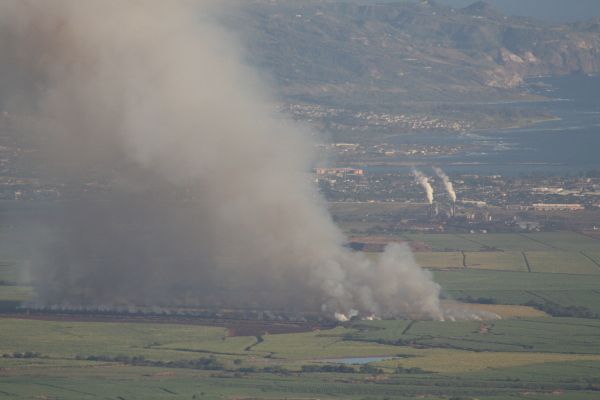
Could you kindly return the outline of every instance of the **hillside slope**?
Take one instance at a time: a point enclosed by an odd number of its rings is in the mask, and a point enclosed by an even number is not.
[[[305,100],[338,104],[384,104],[396,101],[476,101],[505,98],[518,98],[524,94],[518,89],[526,76],[567,74],[576,72],[595,73],[600,72],[600,18],[567,25],[549,24],[526,18],[505,16],[488,4],[480,1],[462,9],[452,9],[433,2],[357,5],[350,2],[287,0],[245,0],[241,2],[242,12],[226,21],[245,38],[251,61],[272,74],[284,95]]]

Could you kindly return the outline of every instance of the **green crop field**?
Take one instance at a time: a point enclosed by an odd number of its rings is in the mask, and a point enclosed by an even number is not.
[[[548,251],[544,252],[527,252],[526,255],[531,268],[532,272],[546,272],[555,273],[578,274],[600,274],[600,267],[588,258],[581,254],[576,252],[554,251]]]
[[[420,346],[446,348],[475,351],[556,353],[593,354],[600,355],[600,321],[595,320],[568,318],[536,318],[534,319],[502,320],[490,322],[472,321],[443,322],[431,321],[421,321],[412,323],[408,330],[402,321],[399,327],[394,327],[391,323],[389,328],[369,330],[369,322],[361,323],[364,329],[350,338],[385,343],[409,343]],[[481,329],[483,323],[486,329]],[[390,328],[393,333],[386,331]]]
[[[599,340],[600,322],[581,319],[540,318],[502,321],[432,322],[387,321],[357,322],[333,329],[297,334],[267,335],[249,350],[248,345],[256,342],[256,337],[228,337],[222,328],[165,324],[36,321],[15,319],[0,319],[0,345],[3,356],[0,360],[0,398],[115,399],[157,399],[162,398],[201,399],[323,399],[338,398],[361,399],[409,398],[444,399],[450,398],[513,399],[527,391],[527,399],[545,398],[550,389],[561,393],[560,399],[592,398],[600,379],[596,372],[600,367]],[[334,366],[336,358],[393,355],[393,360],[377,362],[364,371],[355,365],[354,372],[302,372],[302,366]],[[183,367],[188,364],[132,365],[124,355],[141,357],[154,361],[192,360],[204,357],[214,357],[220,364],[219,369],[209,370]],[[88,354],[122,357],[108,360],[83,360]],[[403,337],[408,342],[389,345],[376,342],[396,340]],[[561,376],[559,365],[569,365],[569,371]],[[482,333],[480,324],[490,324],[490,329]],[[28,352],[33,355],[15,357]]]
[[[458,252],[415,252],[415,258],[418,264],[423,267],[428,268],[436,269],[451,268],[463,268],[463,257],[462,253]]]
[[[536,251],[551,250],[552,248],[542,243],[534,241],[520,234],[466,234],[462,235],[457,235],[466,239],[480,244],[482,249],[486,249],[486,248],[503,251]]]
[[[138,355],[142,354],[166,360],[191,357],[188,353],[168,349],[168,347],[178,348],[177,342],[193,341],[197,343],[204,343],[219,344],[226,335],[225,329],[213,327],[204,327],[180,325],[174,325],[165,330],[162,325],[127,323],[90,322],[84,323],[76,322],[68,323],[62,322],[27,320],[11,319],[0,319],[0,330],[2,338],[0,342],[0,353],[24,352],[28,351],[41,353],[53,357],[62,357],[73,358],[78,355],[86,356],[99,354],[114,356],[122,354],[127,355]]]
[[[583,307],[596,314],[600,314],[600,275],[557,274],[483,270],[468,269],[457,271],[434,271],[435,280],[440,283],[444,291],[453,298],[463,299],[467,298],[476,299],[482,298],[491,300],[500,304],[524,304],[531,302],[543,304],[548,303],[557,304],[563,307]]]
[[[521,234],[515,233],[481,234],[406,234],[401,236],[408,240],[422,242],[430,246],[433,251],[474,251],[491,250],[512,252],[549,251],[598,252],[600,248],[600,241],[577,233],[567,232],[545,232]]]
[[[488,370],[496,370],[522,366],[540,365],[553,363],[580,362],[591,362],[595,365],[600,365],[600,355],[542,353],[467,351],[452,349],[428,349],[419,351],[408,357],[379,362],[374,364],[385,368],[418,368],[439,373],[453,374],[470,373]]]
[[[470,252],[466,254],[466,263],[468,268],[499,270],[516,271],[526,271],[528,270],[522,253],[516,252]]]
[[[415,399],[561,399],[586,400],[600,397],[600,259],[597,241],[578,234],[560,232],[539,234],[408,235],[404,238],[426,243],[432,250],[414,254],[419,264],[432,269],[445,297],[479,303],[466,306],[467,314],[497,308],[507,319],[459,321],[353,321],[334,328],[302,333],[253,336],[231,336],[228,330],[221,327],[123,322],[44,321],[1,317],[0,325],[0,398],[15,399],[222,399],[240,400],[261,399]],[[31,299],[34,294],[24,273],[22,252],[13,248],[0,255],[0,305]],[[362,358],[375,357],[366,367],[351,365],[342,370],[339,363]],[[545,312],[528,307],[506,307],[499,304],[532,306]]]
[[[569,251],[548,250],[550,251],[529,251],[525,252],[505,251],[474,251],[464,252],[466,268],[514,271],[523,271],[540,272],[574,274],[600,274],[600,264],[595,260],[599,256],[595,253],[585,253]],[[463,252],[443,252],[419,252],[415,253],[416,260],[422,267],[435,269],[456,268],[463,268]]]
[[[24,286],[0,285],[0,302],[5,301],[17,301],[17,302],[29,300],[32,296],[33,292],[33,288]]]
[[[482,245],[467,239],[461,236],[452,234],[404,234],[402,237],[410,241],[421,242],[431,247],[432,251],[481,251]]]
[[[590,258],[597,263],[600,264],[600,251],[595,250],[597,251],[582,252],[582,254],[583,254]]]
[[[546,378],[535,383],[521,382],[517,379],[496,382],[492,379],[478,378],[474,379],[467,376],[449,376],[427,375],[421,376],[399,375],[389,379],[331,374],[303,374],[299,376],[278,376],[258,374],[245,375],[223,374],[213,374],[200,371],[182,372],[170,375],[154,368],[127,368],[112,366],[100,369],[82,368],[66,379],[67,368],[57,371],[57,376],[62,372],[63,376],[38,377],[36,384],[30,385],[31,375],[14,376],[10,382],[2,385],[2,391],[8,393],[7,397],[33,398],[86,399],[96,398],[119,399],[333,399],[399,399],[418,398],[422,399],[483,398],[491,400],[526,399],[549,399],[548,388],[557,390],[567,387],[562,396],[552,395],[552,399],[594,399],[594,391],[584,386],[588,383],[568,383],[561,379],[552,380],[553,375],[551,369]],[[509,368],[506,373],[510,374],[513,369]],[[523,367],[519,371],[529,371]],[[506,369],[497,369],[501,373]]]
[[[562,274],[542,273],[532,273],[512,271],[497,271],[475,270],[467,269],[469,270],[451,271],[434,271],[435,278],[445,289],[452,290],[471,290],[488,291],[492,292],[498,290],[579,290],[577,289],[589,290],[598,289],[600,282],[600,276],[594,275],[578,275],[566,276]]]
[[[600,241],[580,234],[569,232],[541,232],[537,233],[532,233],[524,234],[523,236],[539,242],[541,242],[554,249],[559,250],[580,252],[597,251],[600,247]]]
[[[0,281],[9,282],[16,282],[18,278],[18,267],[16,263],[11,261],[0,261]]]

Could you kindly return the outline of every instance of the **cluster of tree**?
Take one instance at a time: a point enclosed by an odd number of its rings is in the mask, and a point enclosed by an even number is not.
[[[21,304],[21,302],[20,301],[8,300],[0,300],[0,312],[7,312],[5,313],[12,312],[16,312]]]
[[[116,362],[137,366],[144,366],[168,368],[180,368],[204,370],[223,370],[225,366],[213,356],[191,360],[163,361],[158,361],[148,360],[141,356],[129,356],[125,355],[109,356],[105,355],[95,356],[93,355],[85,357],[81,356],[76,356],[76,359],[91,361]]]
[[[15,352],[11,354],[7,353],[3,354],[2,357],[5,358],[40,358],[42,357],[41,353],[37,352],[28,351],[26,352]]]
[[[291,374],[291,371],[290,371],[284,367],[277,365],[272,366],[267,366],[263,368],[259,368],[254,366],[237,368],[239,369],[235,370],[240,373],[272,373],[276,374],[287,375]]]
[[[369,364],[364,364],[360,366],[358,370],[357,370],[352,366],[341,364],[326,364],[322,365],[304,365],[301,367],[301,371],[307,373],[356,373],[371,374],[376,375],[384,373],[383,369],[373,366]],[[267,366],[265,370],[268,368]]]
[[[284,367],[277,365],[273,365],[275,366],[267,366],[263,368],[262,367],[262,372],[267,373],[281,374],[286,375],[290,374],[290,371]]]
[[[359,371],[361,373],[375,375],[379,375],[384,373],[383,369],[373,366],[369,364],[364,364],[360,366]]]
[[[430,372],[417,367],[408,368],[404,368],[400,366],[398,366],[395,370],[396,375],[397,374],[428,374],[432,372]]]
[[[481,297],[475,298],[470,295],[466,295],[466,296],[458,298],[458,300],[466,303],[481,304],[497,304],[497,300],[493,298],[483,297]]]
[[[103,355],[98,355],[84,356],[78,355],[74,358],[81,360],[107,362],[115,362],[137,366],[144,366],[168,368],[180,368],[204,370],[225,370],[225,366],[213,356],[192,360],[164,361],[158,361],[148,360],[141,356],[135,356],[119,355],[115,356]],[[341,364],[324,364],[322,365],[303,365],[300,370],[305,373],[358,373],[375,375],[384,374],[383,369],[367,364],[363,364],[357,369],[352,366]],[[238,368],[235,372],[240,373],[267,373],[287,375],[293,372],[280,365],[273,365],[260,368],[254,366]],[[4,354],[3,357],[8,358],[33,358],[42,356],[38,353],[30,352],[22,353]],[[399,374],[424,374],[428,372],[418,368],[405,368],[399,367],[394,371]],[[242,362],[234,362],[237,366]]]
[[[392,340],[388,339],[384,339],[380,338],[375,340],[366,339],[362,340],[362,341],[378,343],[379,344],[398,346],[410,346],[413,344],[413,340],[399,339]],[[357,341],[361,341],[360,339],[357,339]]]
[[[583,306],[563,306],[559,304],[550,302],[540,303],[532,300],[524,304],[537,309],[543,311],[552,316],[559,317],[572,317],[594,319],[599,319],[600,315]]]
[[[383,369],[367,364],[361,365],[358,370],[351,366],[340,364],[325,364],[323,365],[303,365],[301,368],[301,372],[306,373],[358,373],[371,374],[375,375],[384,373]],[[292,374],[291,371],[281,366],[276,365],[274,366],[267,366],[263,368],[251,367],[243,367],[238,369],[237,372],[244,373],[272,373],[286,375]]]
[[[18,308],[22,312],[28,311],[37,313],[52,314],[94,315],[99,315],[135,317],[186,317],[209,318],[214,318],[218,316],[217,311],[193,311],[153,308],[139,308],[141,309],[131,308],[79,307],[43,306],[31,308],[24,307]]]
[[[303,365],[301,368],[302,372],[323,372],[344,373],[355,373],[356,371],[354,367],[342,364],[327,364],[323,365]]]

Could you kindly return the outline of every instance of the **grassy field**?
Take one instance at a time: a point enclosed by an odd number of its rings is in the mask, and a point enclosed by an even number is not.
[[[600,251],[589,251],[587,252],[583,252],[581,253],[590,258],[597,263],[600,264]]]
[[[502,304],[512,304],[521,305],[529,302],[544,303],[553,303],[566,307],[584,307],[595,313],[600,313],[600,275],[587,275],[519,272],[483,270],[469,270],[455,271],[434,271],[435,279],[449,296],[458,299],[477,299],[482,298]]]
[[[594,251],[598,251],[600,245],[600,241],[586,236],[570,232],[540,232],[538,233],[531,233],[523,235],[523,236],[531,239],[537,242],[540,242],[556,250],[581,252]]]
[[[393,328],[394,334],[380,329],[373,330],[365,329],[355,334],[350,338],[385,343],[396,343],[463,350],[476,351],[555,353],[600,354],[600,321],[584,319],[564,318],[527,318],[527,319],[490,321],[486,322],[476,321],[445,322],[423,321],[412,323],[409,329],[404,328],[399,336],[397,328]],[[368,327],[368,322],[361,325]],[[395,321],[390,321],[391,326]]]
[[[432,251],[444,251],[448,252],[453,251],[480,251],[482,247],[480,243],[465,239],[462,235],[446,234],[404,234],[402,237],[409,241],[421,242],[424,243],[430,247]]]
[[[450,251],[428,252],[416,252],[415,257],[419,265],[426,268],[435,269],[457,269],[464,268],[509,271],[538,272],[571,274],[600,275],[600,264],[597,260],[600,256],[596,253],[587,253],[567,251],[550,250],[548,251],[529,251],[525,252],[505,251],[474,251],[460,252]]]
[[[231,336],[225,328],[169,324],[57,321],[0,318],[0,399],[221,399],[239,400],[262,399],[434,399],[535,400],[560,399],[584,400],[600,398],[600,252],[597,240],[573,233],[558,232],[529,234],[467,235],[410,234],[403,238],[425,243],[431,250],[414,254],[419,264],[432,269],[445,297],[470,301],[464,308],[500,314],[503,320],[442,322],[434,321],[355,321],[333,329],[291,334],[252,336]],[[22,251],[5,241],[0,248],[0,301],[23,301],[31,298],[33,292],[23,274]],[[371,356],[395,357],[390,360],[371,362],[368,367],[352,366],[353,372],[336,370],[344,359]],[[197,360],[212,361],[218,368],[207,370]],[[588,317],[578,318],[550,316],[562,312]]]
[[[544,310],[560,316],[600,316],[600,241],[580,234],[568,232],[546,232],[522,234],[431,234],[405,235],[409,239],[427,244],[433,251],[416,253],[416,257],[422,266],[436,270],[435,277],[449,296],[470,301],[484,300],[504,304],[535,304]],[[466,268],[462,268],[463,256]]]
[[[78,355],[84,356],[95,355],[138,355],[142,354],[164,360],[172,360],[191,357],[187,353],[167,349],[171,347],[177,348],[179,342],[194,342],[201,347],[211,345],[218,347],[209,350],[217,352],[221,343],[226,336],[226,332],[224,328],[180,325],[173,325],[166,329],[161,325],[130,323],[83,322],[61,322],[14,319],[0,319],[0,330],[2,339],[0,343],[0,353],[27,352],[38,352],[53,358],[74,358]],[[234,350],[240,348],[232,343],[231,347],[226,348]]]
[[[460,252],[417,252],[415,255],[416,260],[419,265],[426,268],[438,269],[451,268],[463,268],[463,254]]]
[[[572,384],[548,378],[538,383],[522,382],[516,380],[495,382],[489,379],[473,379],[466,376],[398,375],[391,378],[375,378],[344,374],[303,374],[299,376],[278,376],[259,374],[236,376],[232,374],[212,374],[200,371],[187,371],[170,374],[155,368],[129,368],[111,366],[102,368],[64,368],[56,371],[55,376],[39,378],[32,385],[30,373],[12,377],[8,383],[6,378],[0,378],[3,392],[8,393],[7,398],[35,398],[90,399],[94,398],[117,399],[263,399],[397,399],[418,398],[422,399],[481,398],[492,400],[537,399],[548,399],[551,391],[556,393],[549,398],[579,400],[597,398],[590,389],[585,390],[585,384]],[[65,377],[67,372],[72,374],[69,378]]]
[[[463,303],[450,301],[443,301],[441,304],[459,307],[465,310],[472,310],[473,314],[479,314],[482,312],[495,314],[503,319],[518,318],[531,318],[546,317],[550,316],[546,313],[533,307],[517,305],[493,304]]]
[[[569,232],[545,232],[543,233],[530,233],[524,234],[512,233],[490,234],[406,234],[402,236],[408,240],[422,242],[430,246],[433,251],[474,251],[491,250],[512,252],[547,251],[599,252],[600,241],[577,233]]]
[[[393,369],[400,367],[407,369],[412,368],[418,368],[438,373],[453,374],[469,373],[492,369],[510,368],[519,366],[552,363],[559,363],[579,361],[591,361],[596,365],[600,366],[600,355],[563,354],[551,353],[536,353],[532,354],[513,352],[476,352],[451,349],[428,349],[417,352],[414,357],[409,357],[399,360],[392,360],[374,363],[378,366]]]
[[[560,251],[549,251],[547,252],[527,252],[526,255],[531,268],[532,272],[547,272],[554,273],[577,274],[600,274],[600,267],[595,263],[580,253]]]
[[[16,262],[10,261],[0,261],[0,281],[11,282],[17,282],[19,273],[19,268]]]
[[[514,271],[528,271],[526,263],[522,253],[518,252],[470,252],[465,254],[466,256],[466,263],[468,268],[501,270]]]
[[[549,391],[558,391],[563,395],[551,397],[563,399],[592,399],[600,379],[596,373],[600,367],[599,341],[600,322],[551,318],[495,321],[487,333],[481,333],[480,322],[431,322],[383,321],[361,322],[333,329],[299,334],[267,335],[258,345],[255,337],[228,337],[222,328],[160,324],[69,322],[0,319],[0,345],[4,354],[41,351],[30,358],[0,357],[0,398],[93,399],[156,399],[163,398],[186,399],[331,399],[335,398],[366,399],[406,398],[447,399],[451,397],[491,399],[547,398]],[[209,371],[171,366],[138,366],[119,361],[90,361],[77,359],[80,354],[111,355],[124,354],[143,356],[147,359],[168,361],[213,357],[224,365],[222,369]],[[397,356],[394,360],[373,363],[371,369],[361,372],[356,365],[353,373],[325,372],[301,372],[301,367],[307,365],[333,365],[328,359],[374,355]],[[382,338],[389,340],[407,337],[413,344],[384,345],[373,342]],[[570,372],[563,376],[557,373],[558,365],[573,365],[577,373]],[[447,347],[458,342],[475,345],[477,351]]]
[[[25,301],[29,300],[32,296],[33,292],[33,288],[25,286],[14,286],[0,285],[0,302],[7,301]]]
[[[416,252],[415,257],[421,266],[432,269],[458,269],[462,268],[509,271],[594,275],[600,274],[600,241],[579,234],[567,232],[548,232],[546,233],[514,234],[408,234],[401,236],[407,240],[424,244],[432,251]]]

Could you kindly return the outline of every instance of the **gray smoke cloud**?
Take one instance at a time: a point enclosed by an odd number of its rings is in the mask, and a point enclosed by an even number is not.
[[[442,181],[448,194],[450,197],[452,202],[455,203],[457,200],[457,196],[453,186],[453,184],[450,179],[447,175],[442,169],[437,167],[433,167],[433,169],[438,176]]]
[[[253,70],[242,63],[243,55],[235,39],[218,25],[214,16],[223,11],[213,3],[169,0],[5,0],[0,3],[0,34],[2,107],[16,117],[15,134],[32,136],[41,150],[44,179],[87,190],[62,202],[48,224],[53,232],[40,241],[33,269],[40,304],[101,305],[177,305],[267,307],[280,309],[317,310],[329,313],[440,319],[439,286],[415,262],[407,246],[391,245],[377,263],[344,247],[345,238],[331,220],[309,176],[311,164],[310,132],[274,113],[270,95]]]
[[[421,185],[421,186],[425,191],[428,202],[432,205],[434,198],[434,190],[432,186],[429,181],[429,178],[419,170],[413,168],[412,172],[415,179],[417,183]]]

